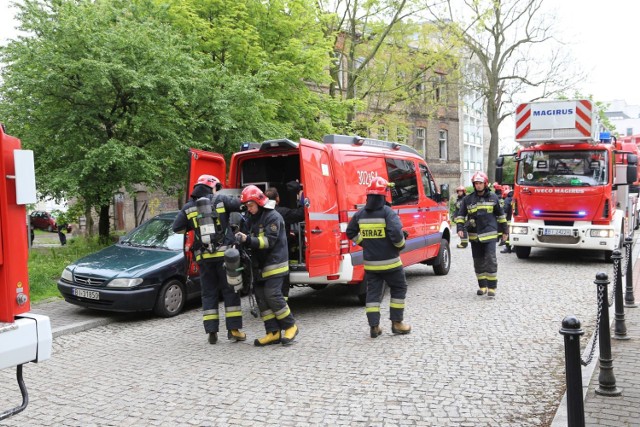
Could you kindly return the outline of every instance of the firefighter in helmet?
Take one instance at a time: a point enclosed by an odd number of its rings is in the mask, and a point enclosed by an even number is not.
[[[174,221],[172,228],[176,233],[195,232],[195,238],[191,249],[199,268],[203,317],[203,325],[210,344],[217,343],[220,319],[219,310],[219,295],[222,294],[225,307],[225,316],[228,340],[237,341],[246,341],[246,334],[240,330],[243,324],[240,295],[229,286],[223,262],[225,250],[235,242],[235,237],[229,225],[229,213],[240,210],[239,199],[217,193],[221,188],[221,182],[213,175],[201,175],[194,186],[191,195],[191,200],[184,205]]]
[[[298,333],[298,328],[290,309],[282,293],[283,280],[289,273],[288,247],[284,221],[281,215],[275,210],[275,201],[269,200],[261,190],[253,184],[243,188],[240,201],[246,206],[248,213],[247,234],[240,232],[236,233],[236,238],[245,245],[251,248],[253,266],[256,270],[254,288],[255,295],[266,332],[265,336],[254,341],[255,346],[265,346],[275,344],[290,345]]]
[[[348,225],[346,231],[347,237],[355,243],[363,248],[363,261],[367,288],[366,297],[366,312],[371,338],[377,338],[382,332],[380,325],[380,307],[383,295],[385,281],[390,289],[390,319],[392,323],[391,329],[393,334],[409,334],[412,326],[403,323],[403,318],[407,285],[403,266],[400,256],[400,252],[405,246],[405,236],[399,216],[385,203],[389,188],[387,180],[381,177],[375,177],[366,190],[366,205],[354,214]]]
[[[455,202],[454,206],[453,219],[457,216],[462,201],[466,195],[466,188],[462,185],[456,188],[457,198]],[[460,243],[457,244],[456,248],[467,248],[469,240],[467,231],[465,226],[463,229],[463,235],[461,238]]]
[[[465,223],[469,225],[467,229],[471,246],[474,266],[479,288],[476,295],[484,295],[488,293],[489,297],[495,297],[497,286],[497,267],[496,246],[497,240],[506,240],[508,236],[507,231],[507,223],[505,214],[496,195],[489,190],[489,181],[487,175],[480,171],[476,171],[471,180],[474,187],[474,192],[468,195],[463,199],[455,219],[458,234],[461,238],[464,234]]]

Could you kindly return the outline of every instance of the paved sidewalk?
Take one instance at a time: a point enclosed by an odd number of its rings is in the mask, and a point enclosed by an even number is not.
[[[598,386],[598,345],[591,365],[582,368],[585,399],[585,420],[587,426],[640,426],[640,307],[636,308],[625,308],[625,321],[629,340],[611,340],[613,367],[617,387],[622,388],[622,395],[618,397],[607,397],[596,395],[595,390]],[[145,313],[128,314],[94,311],[75,306],[60,299],[33,304],[32,312],[49,316],[51,320],[53,337],[75,333],[118,321],[128,321],[150,315]],[[633,273],[636,304],[640,304],[640,263],[636,262],[640,251],[640,245],[635,244],[633,257],[634,263]],[[552,422],[551,427],[562,427],[567,426],[566,394]],[[592,336],[583,336],[581,340],[581,348],[590,348]],[[613,326],[614,313],[612,304],[610,318]],[[623,277],[623,289],[626,282]]]

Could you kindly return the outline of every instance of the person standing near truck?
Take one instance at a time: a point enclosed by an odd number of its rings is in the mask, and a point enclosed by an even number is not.
[[[386,203],[386,197],[389,187],[388,181],[381,177],[376,177],[371,182],[366,191],[366,202],[365,207],[357,211],[349,223],[346,230],[347,238],[363,248],[363,261],[365,273],[364,279],[367,285],[366,302],[366,314],[370,329],[370,338],[376,338],[383,333],[379,325],[380,321],[380,307],[383,296],[384,282],[390,287],[390,319],[392,323],[391,329],[393,334],[407,334],[411,332],[411,326],[403,322],[407,285],[403,266],[400,256],[400,252],[405,246],[405,237],[399,216]]]
[[[284,221],[281,215],[274,210],[275,201],[269,200],[261,190],[254,185],[249,185],[243,189],[240,200],[246,207],[249,215],[247,223],[248,233],[236,232],[236,239],[251,249],[251,256],[255,274],[254,291],[266,332],[265,336],[254,341],[254,345],[259,347],[276,344],[288,345],[293,342],[299,331],[290,309],[282,293],[284,277],[289,274],[289,264],[287,240]]]
[[[487,294],[492,298],[496,296],[497,282],[497,267],[496,244],[499,238],[505,242],[508,236],[506,217],[497,195],[489,190],[489,181],[487,175],[480,171],[476,171],[471,180],[474,187],[474,192],[468,195],[463,199],[455,219],[458,234],[462,239],[466,223],[472,251],[475,272],[478,283],[477,295],[481,296]]]
[[[221,182],[213,175],[201,175],[193,187],[190,201],[183,206],[173,223],[172,227],[175,233],[184,233],[192,230],[195,231],[195,239],[192,250],[199,269],[200,276],[203,317],[203,325],[210,344],[217,344],[220,319],[219,312],[219,294],[221,293],[224,301],[226,326],[228,331],[227,338],[233,341],[246,341],[246,334],[241,331],[243,321],[240,296],[228,285],[226,273],[223,263],[225,250],[236,241],[229,224],[229,213],[240,210],[240,204],[237,198],[216,194],[221,188]],[[209,231],[215,229],[215,233],[209,234]]]
[[[455,202],[454,206],[453,219],[457,216],[462,201],[466,195],[466,189],[463,185],[456,188],[457,198]],[[467,248],[469,241],[467,232],[466,227],[463,230],[463,235],[460,239],[460,243],[457,244],[456,248]]]

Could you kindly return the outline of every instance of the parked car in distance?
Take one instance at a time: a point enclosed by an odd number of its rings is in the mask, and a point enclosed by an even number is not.
[[[45,211],[33,211],[30,215],[30,220],[31,228],[34,229],[46,230],[47,231],[52,232],[57,230],[57,226],[55,218],[49,213]]]
[[[60,292],[67,302],[87,308],[102,310],[123,312],[152,311],[160,317],[171,317],[180,313],[187,301],[200,296],[200,284],[198,275],[188,269],[183,247],[185,235],[173,233],[171,226],[178,212],[170,212],[153,217],[121,238],[118,243],[79,259],[65,268],[57,284]]]

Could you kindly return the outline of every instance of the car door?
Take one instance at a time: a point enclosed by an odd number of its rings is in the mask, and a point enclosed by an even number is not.
[[[332,168],[331,155],[327,146],[310,140],[300,139],[300,168],[304,186],[305,210],[306,265],[310,277],[338,274],[340,265],[340,236],[339,215],[335,180]]]

